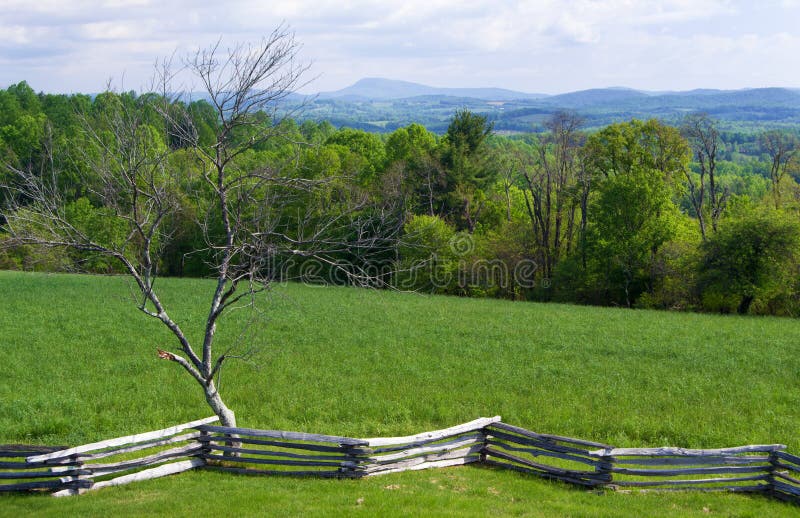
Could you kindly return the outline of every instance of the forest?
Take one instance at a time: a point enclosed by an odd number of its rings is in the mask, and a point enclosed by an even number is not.
[[[656,119],[621,122],[594,129],[575,112],[557,111],[529,133],[498,135],[486,115],[455,107],[444,133],[435,134],[416,122],[383,135],[301,118],[298,113],[252,113],[250,124],[224,134],[227,143],[250,143],[228,158],[228,167],[244,172],[239,180],[260,204],[240,205],[239,217],[261,222],[254,230],[266,253],[258,256],[260,270],[276,281],[291,280],[323,284],[366,284],[383,288],[463,296],[745,314],[800,315],[800,141],[796,129],[770,129],[750,133],[724,130],[710,114],[691,113],[672,126]],[[221,226],[220,215],[209,201],[214,172],[208,161],[218,147],[219,118],[208,100],[190,101],[155,93],[105,92],[94,96],[42,94],[22,81],[0,92],[0,269],[121,273],[120,264],[88,247],[66,251],[15,238],[22,224],[28,235],[54,233],[52,222],[40,219],[47,212],[91,243],[119,246],[120,254],[136,255],[140,242],[126,234],[125,204],[109,193],[109,175],[125,176],[129,168],[151,167],[149,181],[175,205],[163,214],[171,231],[155,237],[158,254],[152,267],[160,276],[209,276],[214,250],[206,238]],[[274,182],[248,184],[248,171],[269,171]],[[180,126],[188,120],[194,145],[189,145]],[[255,130],[261,136],[268,128],[269,138],[252,141]]]

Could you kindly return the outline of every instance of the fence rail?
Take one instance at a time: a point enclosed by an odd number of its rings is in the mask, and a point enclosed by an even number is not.
[[[43,490],[52,491],[54,496],[64,496],[77,494],[90,490],[129,483],[176,473],[204,465],[204,460],[194,457],[202,451],[203,445],[197,441],[202,433],[196,427],[218,421],[216,416],[155,431],[111,439],[70,448],[28,448],[28,452],[20,448],[10,449],[0,445],[0,461],[9,460],[0,464],[0,492]],[[26,481],[33,478],[44,479],[36,482]],[[24,454],[24,462],[18,461]]]
[[[356,470],[357,474],[364,476],[380,475],[402,471],[461,465],[480,461],[486,440],[485,427],[500,420],[500,416],[490,418],[482,418],[460,425],[440,430],[405,437],[377,438],[365,439],[366,444],[374,450],[368,454],[362,454],[360,463]]]
[[[770,461],[773,467],[771,482],[771,489],[774,496],[781,499],[800,503],[800,457],[779,450],[772,453]]]
[[[155,431],[122,437],[70,448],[15,445],[0,446],[0,492],[27,491],[46,491],[58,496],[79,494],[86,491],[160,477],[198,468],[250,475],[278,475],[347,478],[355,478],[422,469],[480,463],[591,488],[759,492],[800,505],[800,457],[786,452],[783,445],[752,445],[722,449],[644,448],[619,448],[596,442],[535,432],[507,424],[498,417],[477,419],[454,427],[402,437],[355,438],[305,433],[216,426],[216,416]]]
[[[366,445],[365,441],[344,437],[294,432],[231,428],[205,425],[197,427],[203,434],[198,440],[204,447],[199,457],[207,462],[206,468],[242,474],[265,475],[280,475],[334,477],[345,477],[352,473],[359,462],[358,455]]]

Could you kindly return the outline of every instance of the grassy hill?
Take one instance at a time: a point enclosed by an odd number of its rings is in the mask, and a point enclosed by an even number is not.
[[[502,415],[504,421],[538,431],[591,439],[620,446],[722,447],[751,443],[783,443],[800,452],[800,391],[796,390],[800,361],[800,322],[786,319],[730,317],[452,298],[289,284],[276,286],[264,302],[266,321],[253,327],[245,343],[259,350],[252,363],[232,363],[223,374],[222,391],[243,426],[358,436],[401,435],[453,425],[483,415]],[[155,347],[172,348],[169,334],[135,310],[124,278],[0,272],[0,345],[4,354],[4,379],[0,386],[0,443],[78,444],[157,428],[209,415],[200,393],[176,365],[156,359]],[[537,516],[707,515],[706,511],[737,515],[800,514],[799,509],[763,498],[724,494],[595,494],[517,474],[479,467],[409,473],[352,481],[280,479],[194,472],[63,501],[40,496],[0,496],[0,515],[40,514],[187,513],[258,514],[270,510],[280,514],[337,514],[357,512],[397,515],[426,513],[459,515],[514,514]],[[179,322],[197,337],[211,283],[203,280],[162,279],[163,298]],[[221,346],[235,342],[246,315],[235,313],[220,329]]]

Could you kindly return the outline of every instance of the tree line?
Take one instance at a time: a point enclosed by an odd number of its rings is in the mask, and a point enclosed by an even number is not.
[[[36,217],[60,218],[89,241],[134,257],[150,246],[149,268],[161,275],[214,276],[219,248],[214,240],[232,232],[230,218],[238,218],[234,231],[258,237],[258,247],[237,249],[232,257],[269,278],[341,283],[365,282],[402,289],[459,295],[636,307],[786,315],[800,312],[800,146],[796,132],[770,130],[757,135],[725,134],[707,114],[691,114],[677,128],[655,120],[630,120],[587,133],[577,114],[559,111],[548,120],[542,133],[496,136],[487,117],[458,109],[441,136],[416,123],[384,135],[297,119],[276,109],[281,99],[267,99],[256,113],[249,113],[245,97],[237,109],[247,114],[246,123],[229,124],[219,99],[191,100],[162,93],[105,92],[96,96],[36,94],[24,81],[0,92],[0,184],[3,188],[0,268],[125,273],[123,263],[90,247],[71,248],[67,253],[13,240],[11,223],[42,233],[62,231]],[[121,214],[137,222],[126,193],[153,196],[149,210],[167,223],[168,232],[132,235]],[[211,199],[227,187],[236,198],[227,216]],[[21,186],[26,179],[39,179],[42,199]],[[110,185],[117,180],[133,182],[123,194]],[[227,173],[237,184],[214,186]],[[135,169],[148,175],[125,176]]]

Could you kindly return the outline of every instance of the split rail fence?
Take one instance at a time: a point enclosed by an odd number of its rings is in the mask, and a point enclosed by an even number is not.
[[[757,445],[705,450],[674,448],[619,448],[591,441],[538,433],[504,423],[498,417],[479,419],[446,429],[401,437],[359,439],[337,436],[216,426],[216,416],[159,430],[70,448],[12,445],[0,446],[0,492],[29,491],[49,491],[55,496],[66,496],[200,468],[249,475],[276,475],[355,478],[405,471],[479,463],[591,488],[724,491],[761,493],[800,505],[800,457],[786,453],[784,445]]]

